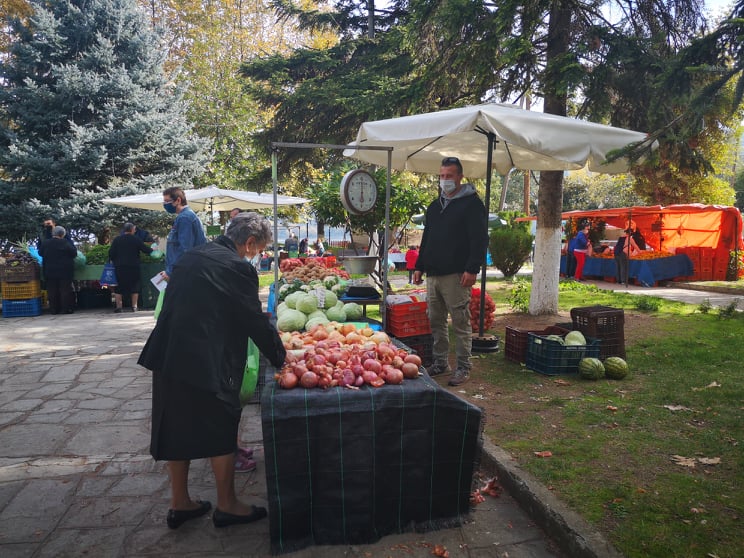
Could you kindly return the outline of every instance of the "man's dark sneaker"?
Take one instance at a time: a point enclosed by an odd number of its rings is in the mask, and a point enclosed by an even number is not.
[[[469,380],[469,372],[468,370],[457,368],[453,375],[449,380],[448,385],[453,386],[459,386],[465,383]]]
[[[446,363],[436,363],[427,368],[428,374],[433,377],[434,376],[443,374],[447,374],[451,372],[449,365]]]

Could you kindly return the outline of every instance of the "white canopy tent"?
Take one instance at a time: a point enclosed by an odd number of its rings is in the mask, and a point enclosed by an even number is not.
[[[496,170],[505,177],[513,170],[577,170],[588,166],[589,170],[606,173],[628,172],[628,160],[618,159],[610,163],[605,163],[608,153],[633,143],[649,141],[646,134],[570,118],[522,109],[514,105],[492,103],[362,123],[353,146],[369,148],[376,146],[392,147],[391,165],[393,169],[438,174],[442,159],[446,157],[459,157],[466,178],[486,178],[486,212],[489,212],[492,170]],[[344,151],[345,156],[381,166],[387,164],[387,155],[379,152],[351,148]],[[479,334],[483,335],[483,308],[485,304],[485,262],[481,279],[481,320]]]
[[[213,186],[207,188],[184,190],[188,204],[194,211],[227,211],[237,207],[244,210],[273,208],[275,204],[281,206],[306,204],[310,201],[305,198],[268,193],[264,194],[246,191],[221,189]],[[126,207],[154,210],[163,210],[163,199],[162,192],[142,194],[113,198],[106,198],[102,201]]]
[[[585,121],[522,109],[514,105],[493,103],[362,123],[353,146],[392,146],[392,169],[438,174],[442,158],[449,156],[458,157],[468,178],[487,178],[493,169],[504,175],[514,168],[522,170],[578,170],[588,165],[590,171],[609,173],[627,172],[628,161],[621,159],[605,164],[607,154],[635,142],[646,142],[646,134]],[[380,166],[388,164],[385,152],[348,149],[343,155]],[[489,150],[488,136],[493,138],[493,147]]]

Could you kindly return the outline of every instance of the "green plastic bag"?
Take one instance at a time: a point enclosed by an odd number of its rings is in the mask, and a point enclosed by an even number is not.
[[[159,293],[154,312],[154,317],[157,322],[158,318],[162,309],[162,308],[164,301],[165,293],[167,289],[162,289]]]
[[[239,396],[241,405],[244,406],[249,403],[254,394],[257,385],[259,369],[259,351],[257,347],[250,338],[248,344],[246,366],[245,364],[244,373]]]

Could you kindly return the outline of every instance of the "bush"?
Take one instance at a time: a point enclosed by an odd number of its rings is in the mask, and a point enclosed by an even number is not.
[[[109,261],[108,256],[110,245],[94,245],[89,248],[85,251],[86,261],[86,265],[103,265]]]
[[[531,255],[533,238],[530,232],[524,227],[517,225],[518,226],[495,229],[490,232],[489,245],[493,265],[508,278],[515,276],[522,267],[527,258]]]

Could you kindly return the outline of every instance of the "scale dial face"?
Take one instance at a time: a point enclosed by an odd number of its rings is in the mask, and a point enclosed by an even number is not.
[[[343,205],[349,213],[360,215],[370,212],[375,206],[377,201],[377,186],[373,177],[370,173],[362,169],[356,169],[346,173],[341,181],[340,192],[340,197]]]

